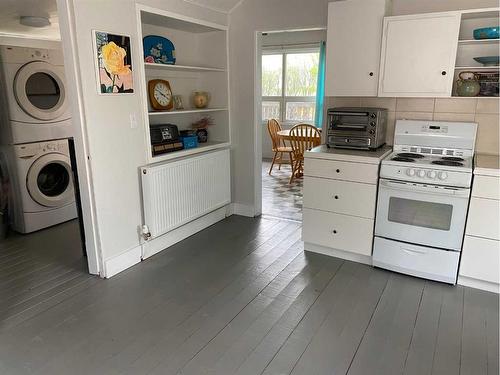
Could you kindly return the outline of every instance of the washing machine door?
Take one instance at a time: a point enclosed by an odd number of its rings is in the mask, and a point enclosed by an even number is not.
[[[26,64],[20,68],[15,77],[14,82],[14,94],[19,105],[25,113],[36,119],[44,121],[49,121],[58,119],[66,111],[67,105],[63,68],[59,66],[55,66],[46,62],[40,61],[34,61]]]
[[[48,207],[60,207],[68,204],[74,201],[74,190],[70,162],[69,158],[64,155],[56,153],[50,153],[42,156],[35,161],[29,169],[26,181],[28,191],[32,199],[39,204]]]

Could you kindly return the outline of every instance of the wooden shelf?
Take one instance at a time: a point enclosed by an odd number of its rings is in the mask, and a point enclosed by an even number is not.
[[[226,111],[229,109],[225,108],[206,108],[204,109],[190,109],[184,110],[164,111],[160,111],[148,112],[149,116],[174,115],[190,114],[195,113],[213,112],[222,111]]]
[[[456,65],[455,70],[498,70],[500,67],[500,66],[457,66]]]
[[[481,39],[475,40],[477,39],[473,39],[469,40],[459,40],[458,42],[459,46],[472,45],[491,45],[498,44],[500,40],[500,39]]]
[[[224,142],[210,141],[205,143],[199,143],[198,147],[190,149],[186,149],[155,156],[152,157],[153,163],[162,162],[164,161],[186,156],[193,155],[209,151],[228,147],[230,146],[230,142]]]
[[[226,69],[223,68],[209,67],[193,66],[181,65],[163,64],[157,63],[144,63],[145,68],[154,69],[168,70],[177,71],[184,71],[207,72],[226,72]]]

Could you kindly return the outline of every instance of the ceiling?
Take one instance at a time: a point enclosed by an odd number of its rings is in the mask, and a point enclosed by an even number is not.
[[[205,7],[209,9],[215,10],[220,12],[229,13],[233,9],[239,5],[243,0],[184,0],[184,1]]]
[[[57,10],[56,0],[0,0],[0,34],[7,34],[31,38],[39,39],[60,40],[59,24]],[[43,28],[36,28],[20,25],[19,20],[20,16],[40,16],[47,17],[51,20],[51,25]]]
[[[29,38],[49,40],[60,40],[59,23],[57,12],[56,0],[0,0],[0,35],[9,35]],[[244,0],[184,0],[184,1],[224,13],[228,13],[240,4]],[[36,28],[20,25],[19,20],[20,16],[39,16],[48,17],[51,22],[50,26],[42,28]]]

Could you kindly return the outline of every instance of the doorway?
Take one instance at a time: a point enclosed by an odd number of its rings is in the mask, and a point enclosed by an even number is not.
[[[83,205],[90,201],[89,190],[79,188],[87,184],[86,164],[82,159],[82,130],[78,122],[79,114],[74,105],[76,89],[66,75],[68,57],[63,55],[62,44],[59,37],[57,1],[38,2],[34,0],[19,3],[11,19],[0,27],[0,48],[3,83],[0,88],[3,99],[1,111],[7,115],[0,125],[0,301],[0,325],[4,327],[24,321],[34,314],[49,308],[83,289],[95,278],[91,274],[99,273],[98,258],[93,241],[93,225],[84,225],[89,219],[89,210],[82,210]],[[23,35],[13,31],[28,10],[35,23],[23,29]],[[37,29],[37,22],[45,25],[43,30]],[[83,166],[82,174],[76,166]],[[87,233],[91,233],[90,242]]]
[[[321,43],[326,39],[326,30],[312,30],[264,32],[258,35],[257,54],[258,75],[260,82],[255,86],[261,88],[256,90],[257,120],[260,131],[261,152],[257,161],[260,166],[262,215],[297,221],[302,221],[302,199],[303,177],[291,177],[292,171],[289,153],[291,146],[286,134],[293,126],[300,123],[315,124],[316,100]],[[271,121],[279,126],[280,132],[276,135],[272,125],[267,123]]]

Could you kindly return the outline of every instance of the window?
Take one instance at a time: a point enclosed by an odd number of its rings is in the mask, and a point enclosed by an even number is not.
[[[308,49],[300,52],[293,51],[276,53],[264,52],[262,59],[262,117],[265,122],[272,117],[284,122],[303,122],[314,123],[319,56],[319,50]]]

